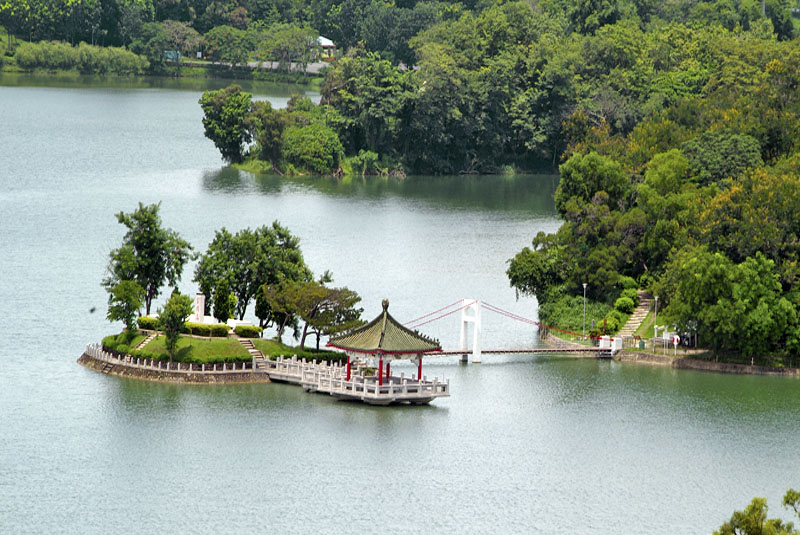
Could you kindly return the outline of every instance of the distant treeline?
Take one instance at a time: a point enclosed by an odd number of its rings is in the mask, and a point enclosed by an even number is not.
[[[457,19],[466,12],[476,13],[504,4],[502,0],[467,0],[460,2],[403,0],[388,3],[380,0],[165,0],[6,0],[0,3],[0,24],[10,33],[31,41],[58,40],[75,44],[82,42],[107,46],[127,46],[137,39],[149,41],[147,23],[178,22],[202,36],[215,27],[226,26],[246,31],[252,28],[265,28],[277,23],[289,23],[329,37],[343,50],[361,44],[366,50],[380,53],[384,58],[409,65],[416,63],[417,57],[409,43],[411,37],[440,22]],[[762,17],[762,2],[757,0],[534,0],[528,4],[535,11],[563,20],[571,32],[589,34],[601,27],[622,20],[634,20],[642,28],[676,21],[690,26],[719,25],[729,30],[739,27],[745,30]],[[800,7],[796,0],[765,0],[764,9],[779,40],[791,39],[795,32],[792,22],[792,8]]]

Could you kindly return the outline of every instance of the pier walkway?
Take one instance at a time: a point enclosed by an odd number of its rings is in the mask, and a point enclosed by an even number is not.
[[[364,370],[354,366],[351,370],[351,377],[348,382],[346,367],[337,363],[330,364],[325,362],[319,363],[315,360],[310,362],[304,359],[279,357],[274,360],[267,359],[263,371],[269,375],[270,380],[302,386],[305,391],[332,395],[335,399],[359,401],[374,405],[388,405],[394,403],[426,404],[438,397],[446,397],[450,395],[449,381],[441,382],[436,377],[431,381],[426,377],[418,378],[413,375],[409,378],[404,374],[384,378],[384,384],[378,384],[378,378],[363,375]]]

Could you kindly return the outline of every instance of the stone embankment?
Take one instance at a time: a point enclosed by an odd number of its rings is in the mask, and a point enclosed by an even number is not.
[[[160,382],[208,384],[253,383],[270,383],[269,375],[260,371],[254,371],[251,363],[205,365],[173,363],[169,364],[110,353],[90,344],[85,353],[76,361],[82,365],[93,370],[110,375]]]
[[[800,368],[781,368],[739,364],[718,362],[640,352],[632,351],[620,351],[614,355],[613,360],[621,362],[629,362],[670,367],[681,369],[719,373],[761,375],[796,377],[800,379]]]
[[[733,374],[776,376],[796,377],[800,379],[800,368],[782,368],[719,362],[636,351],[622,350],[613,355],[613,361],[662,366],[688,370]],[[539,339],[550,347],[571,348],[578,348],[587,347],[576,342],[567,341],[552,335],[545,335]]]

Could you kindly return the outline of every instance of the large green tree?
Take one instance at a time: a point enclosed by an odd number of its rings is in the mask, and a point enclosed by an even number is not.
[[[139,207],[131,213],[120,212],[116,217],[127,229],[120,247],[111,251],[103,286],[110,292],[122,281],[135,281],[144,291],[145,313],[149,315],[153,299],[157,297],[165,284],[174,287],[180,279],[186,262],[192,258],[192,246],[173,230],[163,228],[159,213],[160,203],[146,206],[139,202]]]
[[[206,137],[212,140],[226,161],[237,163],[242,161],[244,147],[251,139],[251,135],[247,127],[246,119],[250,110],[252,94],[243,91],[239,85],[233,85],[224,89],[204,92],[199,102],[204,112],[203,124]]]
[[[243,319],[249,304],[257,294],[259,288],[266,284],[275,284],[281,281],[303,281],[311,279],[311,273],[305,263],[299,245],[299,239],[276,221],[270,226],[263,226],[253,230],[248,228],[232,234],[224,228],[216,232],[214,237],[207,250],[200,258],[196,267],[194,280],[199,284],[201,292],[208,296],[212,295],[213,290],[218,281],[223,278],[230,281],[231,290],[237,299],[236,311],[239,319]]]

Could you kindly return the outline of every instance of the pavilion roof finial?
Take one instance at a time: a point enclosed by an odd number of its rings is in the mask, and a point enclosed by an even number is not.
[[[387,299],[383,299],[382,302],[382,306],[384,311],[387,311],[388,309],[389,304],[389,300]]]

